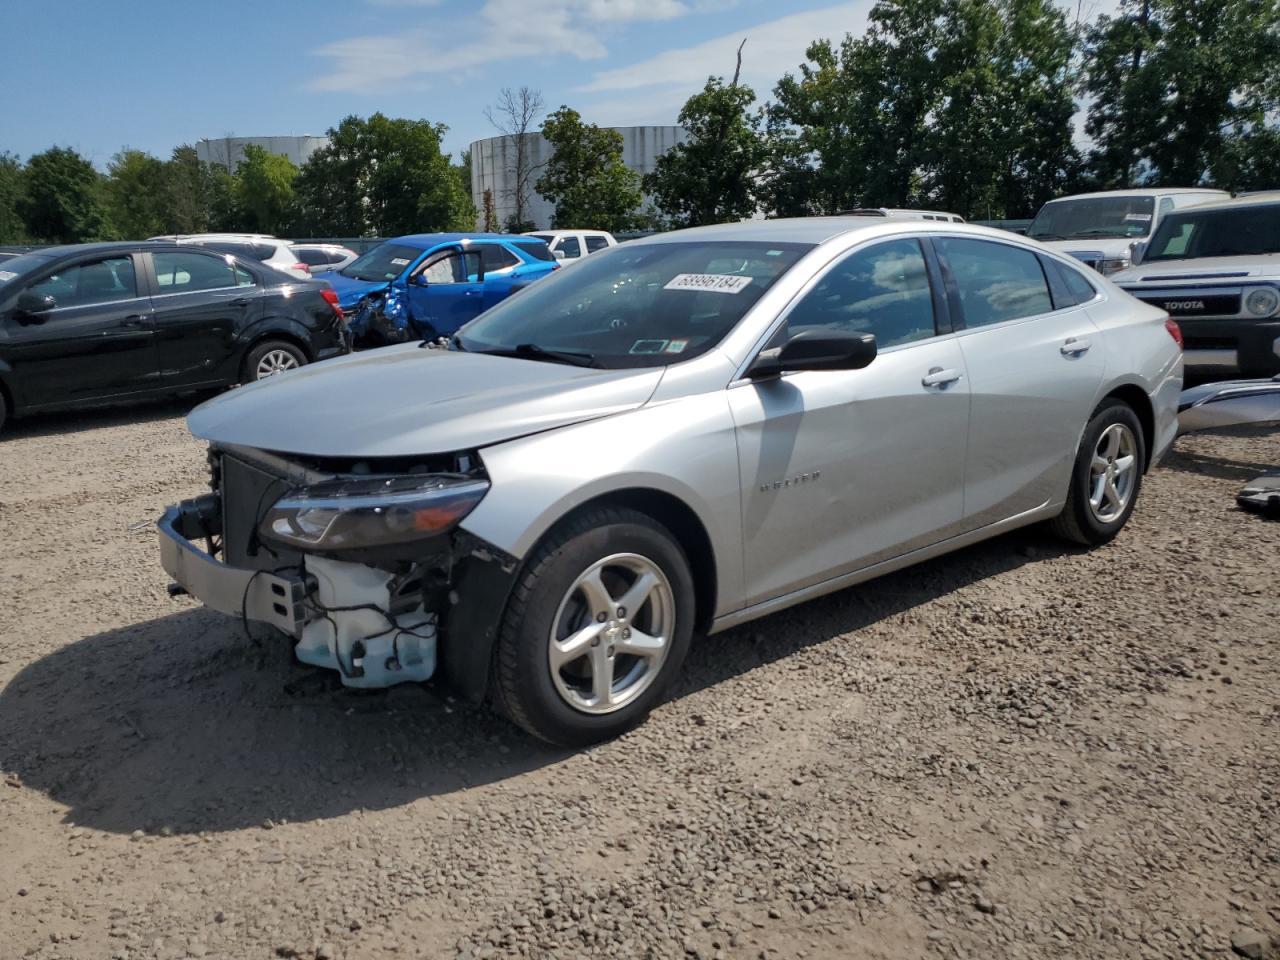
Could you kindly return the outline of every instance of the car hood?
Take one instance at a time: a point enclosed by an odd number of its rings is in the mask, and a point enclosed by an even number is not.
[[[1081,238],[1066,240],[1040,241],[1046,246],[1059,253],[1070,255],[1082,260],[1119,259],[1129,256],[1133,244],[1143,238],[1100,238]]]
[[[352,308],[362,298],[371,293],[384,290],[390,285],[388,281],[371,282],[348,277],[337,271],[332,271],[324,274],[323,279],[329,283],[338,295],[340,307],[345,310]]]
[[[187,418],[193,435],[212,442],[323,457],[388,457],[440,453],[476,448],[533,433],[634,409],[646,403],[662,377],[662,369],[600,370],[548,362],[433,349],[406,343],[309,366],[236,389],[197,407]]]
[[[1248,279],[1280,279],[1280,255],[1242,256],[1174,260],[1143,263],[1112,275],[1112,281],[1118,283],[1157,282],[1161,280],[1212,282],[1238,282]]]

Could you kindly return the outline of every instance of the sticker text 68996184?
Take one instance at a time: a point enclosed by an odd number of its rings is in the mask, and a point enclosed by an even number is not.
[[[664,285],[665,290],[685,290],[735,294],[739,293],[751,283],[753,278],[749,276],[716,274],[683,273],[677,275]]]

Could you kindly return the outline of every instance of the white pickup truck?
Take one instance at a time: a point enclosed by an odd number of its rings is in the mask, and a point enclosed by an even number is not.
[[[1096,192],[1064,197],[1044,204],[1027,230],[1027,236],[1040,241],[1059,252],[1073,256],[1104,275],[1109,276],[1130,266],[1133,246],[1150,238],[1166,216],[1176,210],[1192,205],[1229,198],[1229,194],[1221,190],[1168,188]]]

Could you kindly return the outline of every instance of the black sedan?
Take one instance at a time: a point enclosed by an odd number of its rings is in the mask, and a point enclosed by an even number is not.
[[[169,243],[136,242],[88,244],[50,248],[0,260],[0,425],[6,416],[243,383],[350,351],[350,337],[335,294],[325,281],[292,278],[248,258]]]

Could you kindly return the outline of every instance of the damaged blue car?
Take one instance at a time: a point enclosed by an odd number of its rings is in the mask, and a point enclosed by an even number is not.
[[[357,343],[370,346],[450,335],[476,315],[559,267],[544,241],[531,237],[481,233],[464,234],[413,234],[385,241],[340,270],[324,275],[336,292]]]

